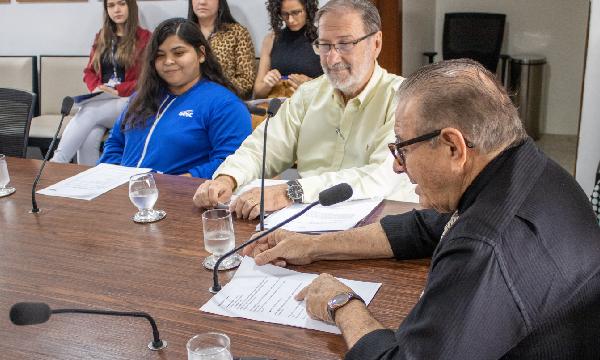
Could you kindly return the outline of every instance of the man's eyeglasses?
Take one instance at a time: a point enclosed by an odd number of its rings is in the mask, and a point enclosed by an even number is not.
[[[442,130],[443,129],[439,129],[432,132],[410,139],[405,141],[394,143],[388,143],[388,147],[390,151],[400,166],[405,167],[406,161],[406,157],[404,148],[407,146],[432,139],[440,135]],[[465,142],[468,148],[473,148],[475,145],[469,141],[465,137]]]
[[[281,12],[280,15],[279,15],[282,20],[287,21],[289,20],[290,16],[296,19],[297,17],[301,15],[304,11],[303,9],[296,9],[298,10],[293,10],[288,13],[286,12]]]
[[[317,39],[313,44],[313,49],[317,55],[325,55],[329,53],[334,48],[338,53],[342,55],[350,53],[358,43],[377,33],[379,31],[374,31],[356,40],[349,42],[341,42],[333,44],[325,43],[319,43]]]

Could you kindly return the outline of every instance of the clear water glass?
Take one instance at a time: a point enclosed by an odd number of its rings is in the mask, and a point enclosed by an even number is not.
[[[136,222],[143,223],[154,222],[163,218],[167,214],[161,210],[154,210],[154,205],[158,198],[159,193],[152,173],[144,173],[131,176],[129,182],[129,197],[132,203],[138,208],[138,212],[131,218]]]
[[[227,335],[220,333],[203,333],[205,334],[194,335],[187,343],[188,360],[233,360],[230,348],[230,340]]]
[[[10,179],[8,168],[5,155],[0,154],[0,197],[9,195],[15,192],[15,187],[9,187]]]
[[[204,267],[213,270],[219,257],[235,248],[235,237],[231,212],[227,209],[220,209],[216,209],[206,210],[202,215],[204,243],[205,250],[212,254],[203,261]],[[241,261],[241,257],[236,253],[223,260],[219,267],[219,270],[227,270],[238,266]]]

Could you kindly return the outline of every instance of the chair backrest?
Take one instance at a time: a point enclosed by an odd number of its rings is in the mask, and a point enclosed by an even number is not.
[[[5,88],[0,88],[0,153],[11,156],[20,157],[25,157],[27,150],[28,135],[34,108],[36,95],[32,92],[17,89]]]
[[[477,61],[493,73],[496,73],[502,45],[506,15],[504,14],[480,13],[446,13],[445,16],[443,38],[443,59],[469,58]]]
[[[38,93],[37,82],[37,56],[0,56],[0,87],[17,89],[29,91],[34,93]]]
[[[89,91],[83,81],[83,71],[88,62],[89,56],[56,56],[40,55],[40,111],[41,115],[60,114],[62,101],[65,96],[74,96],[88,93]]]

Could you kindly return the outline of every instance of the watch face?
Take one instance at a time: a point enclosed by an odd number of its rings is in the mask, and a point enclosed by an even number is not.
[[[330,302],[331,303],[331,307],[335,308],[341,306],[345,304],[349,301],[349,295],[345,293],[341,293],[333,297]]]

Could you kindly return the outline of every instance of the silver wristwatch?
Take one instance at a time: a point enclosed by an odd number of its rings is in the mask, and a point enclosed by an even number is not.
[[[327,306],[327,311],[331,321],[335,322],[335,314],[338,309],[344,306],[354,299],[358,300],[364,303],[365,302],[360,296],[353,292],[344,292],[346,293],[341,293],[335,296],[328,301]]]
[[[287,194],[288,198],[292,200],[295,203],[302,203],[304,193],[301,184],[296,180],[292,180],[287,182]]]

